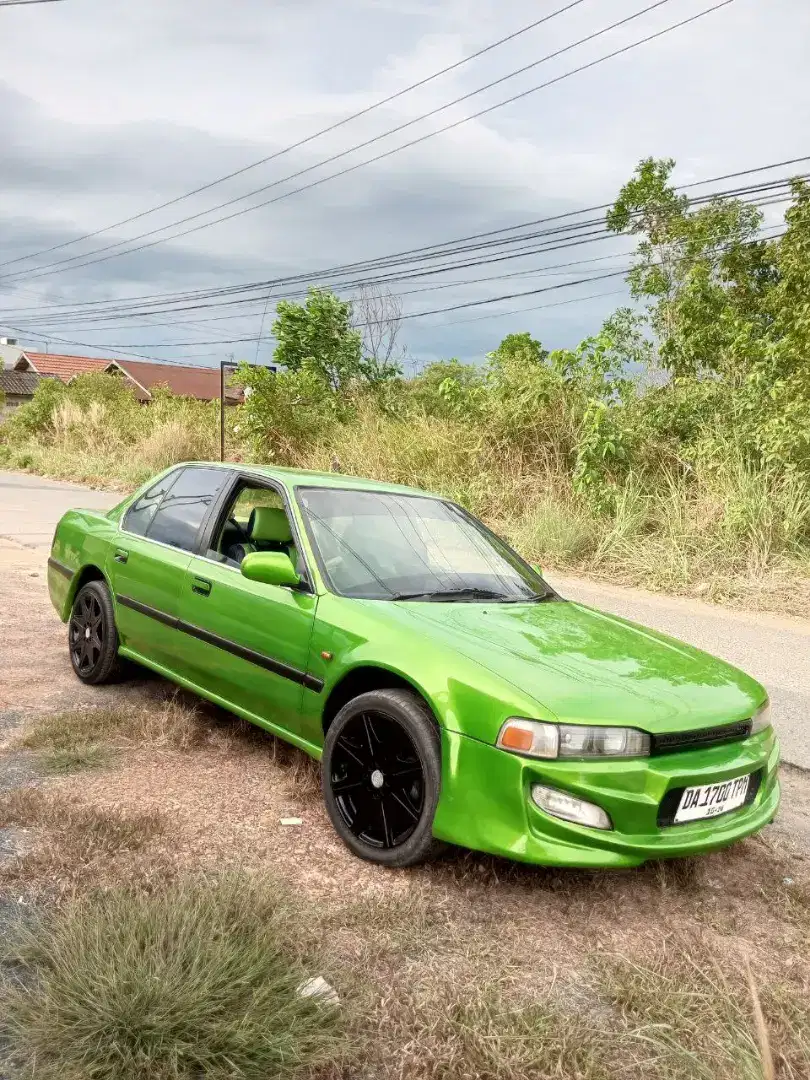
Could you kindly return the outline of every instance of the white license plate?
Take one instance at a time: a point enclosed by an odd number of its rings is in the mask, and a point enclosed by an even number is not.
[[[743,805],[749,788],[750,774],[720,783],[686,788],[682,796],[674,818],[675,824],[699,819],[711,818],[725,813]]]

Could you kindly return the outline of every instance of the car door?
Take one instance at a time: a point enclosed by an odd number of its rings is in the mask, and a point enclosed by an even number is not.
[[[233,512],[241,493],[236,489],[210,530],[212,538],[205,556],[193,556],[187,568],[180,603],[180,619],[185,634],[195,639],[193,649],[185,648],[190,678],[228,703],[308,742],[318,742],[320,733],[314,721],[302,721],[303,694],[319,693],[323,682],[309,673],[309,654],[318,597],[306,586],[299,590],[253,582],[243,577],[237,565],[221,556],[215,534],[229,521],[239,520],[240,514]],[[306,575],[306,567],[299,561],[299,569]]]
[[[186,572],[209,510],[230,477],[227,470],[190,466],[176,470],[161,478],[133,503],[124,516],[108,560],[107,572],[113,588],[119,636],[124,649],[172,674],[179,674],[180,637],[177,627],[180,598]]]

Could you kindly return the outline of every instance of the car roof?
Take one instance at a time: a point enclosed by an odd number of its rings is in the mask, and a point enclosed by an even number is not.
[[[248,463],[225,463],[223,467],[256,474],[280,481],[289,488],[308,487],[326,487],[344,489],[385,491],[415,495],[435,494],[416,487],[393,484],[366,478],[338,473],[280,467]],[[188,462],[182,464],[213,465],[221,465],[217,462]]]

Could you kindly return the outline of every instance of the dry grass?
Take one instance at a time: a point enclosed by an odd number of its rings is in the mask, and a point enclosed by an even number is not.
[[[698,939],[673,943],[650,958],[610,957],[601,963],[601,989],[606,998],[649,1043],[655,1054],[659,1075],[670,1080],[740,1080],[777,1075],[797,1080],[810,1075],[810,1016],[804,980],[783,977],[765,985],[748,978],[748,957],[736,949],[717,952],[706,942]]]
[[[28,786],[14,789],[0,797],[0,820],[5,824],[32,830],[34,841],[27,853],[0,869],[0,881],[15,881],[35,889],[45,889],[58,893],[69,893],[81,882],[94,880],[117,870],[123,874],[123,865],[116,868],[116,861],[143,851],[168,831],[167,818],[158,811],[131,812],[82,804],[39,786]]]
[[[45,768],[54,772],[68,771],[70,767],[96,767],[109,761],[115,752],[139,746],[159,750],[187,751],[209,747],[250,750],[268,746],[268,737],[257,728],[197,699],[191,699],[178,690],[160,699],[142,702],[125,701],[109,706],[76,708],[52,713],[41,713],[30,719],[17,743],[20,747],[38,752]]]
[[[296,911],[274,884],[239,877],[174,883],[155,895],[119,888],[74,901],[53,916],[23,930],[15,952],[18,978],[8,979],[0,998],[2,1023],[15,1051],[37,1077],[73,1080],[195,1080],[199,1077],[250,1080],[292,1077],[336,1061],[338,1051],[346,1051],[338,1039],[342,1013],[296,990],[312,974],[302,964],[292,932]]]
[[[136,882],[126,895],[166,897],[185,875],[206,872],[213,881],[223,865],[242,866],[248,881],[259,882],[270,864],[277,881],[270,897],[254,899],[260,912],[271,902],[289,961],[318,952],[317,972],[339,988],[348,1035],[336,1064],[320,1064],[312,1075],[321,1080],[552,1080],[761,1080],[763,1073],[754,1007],[746,982],[744,960],[750,952],[778,1080],[799,1080],[808,1074],[809,963],[804,880],[788,880],[785,862],[769,845],[751,841],[708,858],[656,864],[623,874],[571,873],[522,866],[462,852],[423,869],[394,874],[360,863],[334,841],[314,799],[302,830],[283,830],[277,824],[285,810],[311,805],[301,780],[313,774],[306,758],[278,747],[278,755],[231,753],[221,744],[205,755],[138,749],[122,760],[113,785],[102,776],[69,777],[43,788],[22,789],[0,802],[0,819],[59,832],[64,849],[50,876],[68,875],[64,860],[73,859],[73,893],[92,899],[96,883],[108,890],[119,879]],[[217,1076],[220,1050],[238,1025],[238,1009],[230,1003],[218,1032],[224,1042],[202,1040],[213,1056],[206,1075]],[[107,1025],[132,1017],[135,1003],[120,983],[105,999]],[[151,805],[172,806],[171,844],[160,845],[162,822],[150,831]],[[64,1030],[49,1031],[41,1007],[34,1022],[36,1045],[62,1045]],[[74,1010],[97,999],[73,985]],[[200,981],[214,978],[207,951],[201,951]],[[184,1002],[183,1013],[206,1031],[209,1019],[198,1014]],[[141,1075],[180,1078],[195,1074],[155,1069]],[[133,851],[154,868],[133,875]],[[143,972],[131,969],[130,988],[145,985]],[[91,905],[81,907],[91,926],[99,926]],[[270,844],[256,844],[266,830]],[[29,875],[42,869],[29,860]]]

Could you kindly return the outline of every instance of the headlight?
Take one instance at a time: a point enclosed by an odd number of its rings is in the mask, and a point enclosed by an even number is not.
[[[770,727],[771,723],[770,704],[767,698],[761,707],[755,712],[752,718],[751,731],[751,735],[756,734]]]
[[[548,723],[515,718],[510,718],[503,726],[498,737],[497,746],[505,750],[528,756],[547,759],[566,758],[624,758],[650,756],[650,735],[637,729]]]

